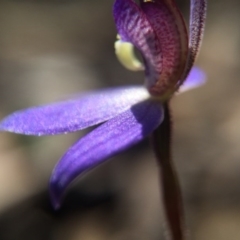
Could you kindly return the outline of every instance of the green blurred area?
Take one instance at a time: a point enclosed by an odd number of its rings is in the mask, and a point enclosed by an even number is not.
[[[87,131],[62,136],[38,138],[23,137],[5,133],[0,133],[0,240],[9,240],[65,239],[72,240],[126,240],[165,239],[166,231],[159,187],[157,165],[147,141],[116,157],[77,181],[68,192],[62,210],[56,213],[50,206],[47,189],[48,180],[53,166],[70,145]],[[174,125],[173,154],[183,191],[187,222],[192,240],[237,240],[240,234],[240,150],[239,146],[240,140],[240,33],[239,29],[240,19],[239,11],[240,3],[236,0],[210,0],[209,5],[206,31],[202,48],[197,63],[208,75],[207,85],[177,97],[172,102]],[[114,44],[116,32],[111,12],[113,1],[107,0],[96,1],[79,0],[72,1],[9,0],[0,2],[0,114],[1,118],[13,111],[30,106],[52,102],[78,92],[111,86],[142,83],[144,78],[143,73],[129,72],[119,64],[114,54]],[[178,1],[187,19],[189,1]]]

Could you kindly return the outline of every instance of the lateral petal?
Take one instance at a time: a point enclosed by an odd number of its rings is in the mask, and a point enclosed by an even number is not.
[[[24,110],[18,111],[5,118],[0,124],[0,131],[6,131],[28,135],[35,135],[39,136],[44,135],[53,135],[77,131],[100,123],[112,118],[128,109],[133,105],[148,98],[149,94],[145,88],[141,86],[134,86],[130,87],[122,87],[103,90],[89,93],[78,98],[70,100],[39,107],[34,107]]]
[[[184,76],[187,76],[193,65],[200,49],[203,37],[204,30],[205,26],[206,17],[207,5],[207,1],[205,0],[191,0],[190,11],[189,35],[189,53],[187,65],[186,70]]]
[[[84,172],[86,172],[104,162],[109,158],[137,143],[147,136],[157,128],[163,119],[163,110],[161,104],[152,100],[148,100],[146,101],[135,105],[130,109],[124,112],[100,126],[81,139],[66,152],[54,169],[50,181],[50,192],[53,205],[57,208],[59,207],[62,195],[65,190],[74,179]]]

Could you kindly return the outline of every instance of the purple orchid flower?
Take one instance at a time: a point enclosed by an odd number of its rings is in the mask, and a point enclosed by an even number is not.
[[[174,183],[171,187],[171,182],[167,182],[165,174],[174,175],[169,165],[170,157],[170,139],[171,127],[168,106],[169,101],[175,93],[187,90],[203,84],[205,78],[204,74],[200,69],[193,67],[194,62],[200,47],[204,28],[206,9],[206,0],[191,0],[189,36],[182,15],[173,0],[164,0],[146,1],[140,0],[138,5],[134,0],[116,0],[113,9],[115,22],[120,39],[116,42],[116,52],[119,59],[124,65],[133,70],[145,70],[145,86],[131,86],[108,89],[84,94],[77,98],[45,106],[36,107],[16,112],[5,118],[0,125],[0,130],[21,134],[38,136],[64,134],[76,131],[102,123],[101,125],[75,143],[65,154],[54,168],[50,181],[50,191],[53,204],[57,209],[60,205],[62,196],[66,189],[77,177],[104,162],[111,157],[137,143],[146,137],[152,134],[153,145],[157,158],[164,169],[162,173],[162,179],[167,187],[170,183],[170,188],[174,188]],[[143,64],[136,59],[132,51],[133,46],[139,51],[143,60]],[[166,212],[171,219],[171,206]]]

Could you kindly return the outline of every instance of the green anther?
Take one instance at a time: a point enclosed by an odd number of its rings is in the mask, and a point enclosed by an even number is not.
[[[122,65],[128,69],[133,71],[137,71],[144,70],[144,66],[143,65],[136,57],[134,53],[134,47],[131,43],[127,42],[124,42],[120,40],[117,40],[115,43],[115,52],[118,59]]]

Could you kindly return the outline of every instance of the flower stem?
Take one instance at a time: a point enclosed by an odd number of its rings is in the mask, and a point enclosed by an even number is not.
[[[172,240],[185,240],[185,227],[183,213],[183,207],[180,187],[177,175],[172,162],[171,151],[171,140],[172,126],[170,112],[168,104],[164,104],[164,119],[162,123],[158,128],[153,134],[152,139],[154,151],[159,165],[161,185],[162,195],[164,207],[169,228]]]

